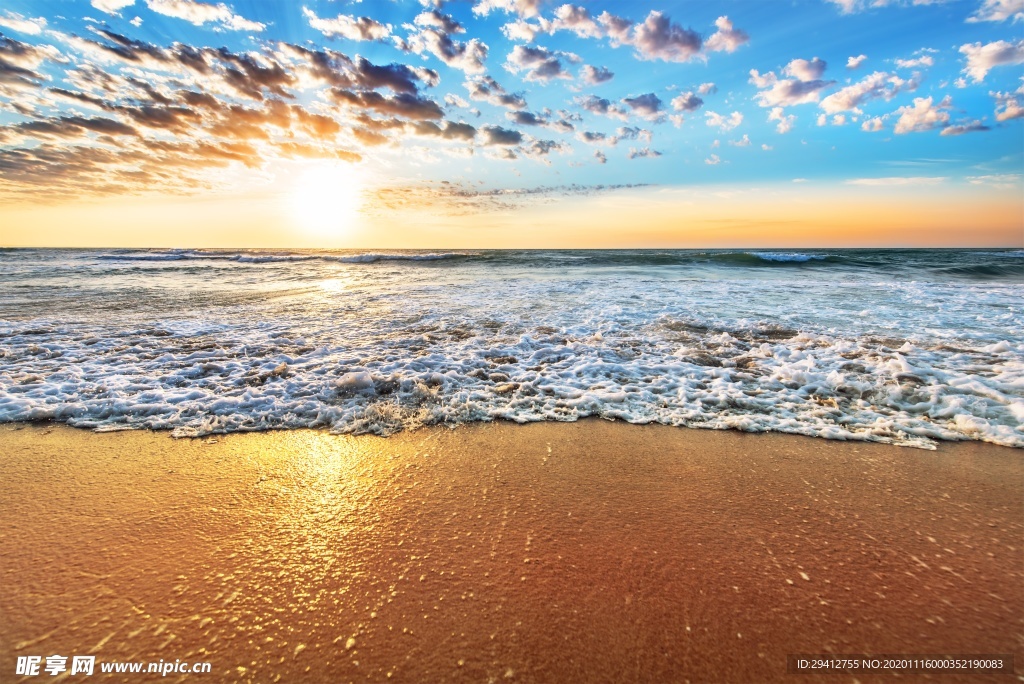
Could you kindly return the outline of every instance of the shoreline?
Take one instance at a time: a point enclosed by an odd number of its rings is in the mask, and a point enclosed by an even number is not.
[[[213,663],[206,681],[507,681],[787,681],[786,654],[1013,654],[1024,670],[1024,462],[1014,449],[981,442],[944,442],[936,451],[781,434],[692,429],[588,419],[571,423],[490,423],[424,428],[383,438],[294,430],[177,439],[151,430],[97,433],[64,425],[8,424],[0,427],[5,493],[0,502],[5,553],[0,561],[0,666],[9,677],[19,655],[96,655],[98,660],[187,660]],[[905,681],[1006,681],[1008,676],[904,673]],[[798,675],[807,681],[851,681],[851,675]],[[861,682],[893,679],[886,673],[857,677]]]

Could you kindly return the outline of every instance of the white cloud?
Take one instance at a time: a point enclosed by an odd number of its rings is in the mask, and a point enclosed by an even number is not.
[[[33,18],[27,18],[22,15],[10,11],[6,11],[4,16],[0,16],[0,26],[12,30],[31,35],[39,35],[48,23],[44,17]]]
[[[826,69],[827,63],[815,56],[812,60],[798,59],[793,60],[782,70],[787,74],[802,81],[811,81],[820,79]]]
[[[658,11],[651,11],[643,22],[633,27],[630,44],[634,46],[640,58],[646,60],[660,60],[668,62],[685,62],[697,57],[702,44],[701,37],[693,30],[684,28],[670,21],[669,17]]]
[[[507,57],[505,68],[512,73],[518,73],[525,70],[524,80],[545,83],[555,79],[572,79],[572,77],[564,68],[561,61],[562,56],[578,62],[577,56],[553,52],[541,47],[533,47],[521,45],[516,45]]]
[[[707,52],[722,51],[731,53],[750,40],[747,33],[741,30],[735,29],[732,22],[725,16],[721,16],[715,21],[715,25],[718,30],[708,38],[704,45]]]
[[[1024,0],[984,0],[974,14],[965,21],[969,23],[984,21],[1004,21],[1011,18],[1014,22],[1024,21]]]
[[[302,11],[310,26],[328,37],[334,37],[338,36],[352,41],[364,41],[383,40],[391,34],[390,26],[382,24],[369,17],[357,17],[341,14],[334,18],[319,18],[315,12],[304,6]]]
[[[941,184],[948,180],[948,177],[886,177],[882,178],[864,178],[847,180],[845,184],[872,187],[907,186],[931,186]]]
[[[703,105],[703,100],[692,92],[688,91],[679,95],[671,100],[671,104],[674,110],[678,112],[685,111],[695,111]]]
[[[472,11],[476,14],[482,16],[487,16],[492,10],[498,10],[512,14],[516,14],[522,17],[533,17],[538,15],[539,11],[540,0],[482,0],[472,7]]]
[[[913,132],[921,132],[948,125],[950,117],[948,110],[951,105],[950,98],[946,98],[937,105],[933,105],[933,97],[926,98],[915,98],[912,106],[901,107],[894,113],[900,117],[895,125],[894,130],[895,134],[903,134]]]
[[[855,69],[859,68],[864,61],[867,60],[867,55],[862,54],[858,56],[852,56],[848,58],[846,65],[848,69]]]
[[[733,146],[740,147],[746,147],[752,145],[748,135],[744,134],[740,140],[734,141],[730,141],[729,144]]]
[[[820,106],[826,113],[833,114],[846,111],[860,112],[859,107],[866,102],[877,98],[892,99],[895,95],[903,90],[913,90],[917,85],[915,81],[906,81],[892,74],[884,72],[874,72],[859,82],[844,88],[826,97],[821,101]]]
[[[712,153],[709,157],[704,160],[706,164],[711,165],[715,165],[720,164],[721,160],[719,156]]]
[[[716,127],[724,131],[732,130],[741,124],[743,120],[743,116],[740,112],[735,111],[728,115],[721,115],[712,111],[705,112],[706,124],[711,127]]]
[[[978,185],[987,185],[998,189],[1007,190],[1014,190],[1020,188],[1024,181],[1024,177],[1020,174],[995,174],[993,175],[972,176],[965,179],[971,184]]]
[[[997,101],[995,112],[996,120],[1002,122],[1020,118],[1024,118],[1024,90],[1024,86],[1022,86],[1012,93],[994,92],[989,93]]]
[[[698,88],[698,94],[705,95],[712,94],[716,93],[718,89],[715,83],[711,82],[707,82],[701,84]]]
[[[755,98],[761,107],[783,107],[818,102],[821,90],[835,83],[819,79],[826,69],[826,63],[816,57],[811,60],[795,59],[785,66],[782,72],[794,78],[780,80],[773,71],[763,75],[753,68],[750,72],[750,82],[760,89]]]
[[[983,81],[989,70],[996,66],[1003,65],[1011,65],[1024,63],[1024,38],[1014,43],[1001,40],[984,45],[979,42],[960,46],[959,51],[967,57],[967,66],[962,70],[977,83]]]
[[[838,114],[833,116],[832,121],[832,125],[837,126],[841,126],[846,124],[846,116],[843,114]]]
[[[139,16],[135,16],[129,23],[134,26],[137,27],[141,26],[143,22],[142,18]]]
[[[911,68],[928,67],[933,66],[934,62],[933,58],[928,55],[923,55],[923,56],[916,58],[904,60],[905,59],[897,59],[895,62],[898,67],[903,68]]]
[[[216,5],[200,2],[196,0],[146,0],[147,5],[151,11],[167,16],[182,19],[198,26],[211,22],[219,23],[222,27],[230,30],[249,31],[261,31],[266,27],[262,23],[251,21],[233,13],[228,6],[222,3]]]
[[[862,123],[861,128],[863,131],[870,132],[878,132],[882,130],[884,125],[882,117],[874,117],[874,118],[866,120]]]
[[[91,5],[95,8],[109,14],[117,14],[121,9],[134,4],[135,0],[92,0]]]
[[[596,85],[611,80],[615,74],[605,67],[596,67],[589,65],[584,65],[580,72],[580,76],[584,82],[590,85]]]
[[[760,148],[764,151],[769,151],[773,150],[773,147],[767,144],[762,144]]]
[[[776,128],[778,133],[783,134],[787,133],[792,130],[794,124],[796,119],[795,115],[785,115],[783,107],[775,107],[769,112],[768,121],[778,121]]]

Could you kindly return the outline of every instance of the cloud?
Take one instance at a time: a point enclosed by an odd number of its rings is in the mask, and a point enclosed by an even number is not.
[[[356,17],[340,14],[333,18],[321,18],[312,10],[304,6],[302,12],[310,26],[329,38],[339,37],[354,41],[378,41],[386,39],[391,33],[391,27],[368,17]]]
[[[815,56],[812,60],[799,59],[795,59],[788,63],[783,70],[785,73],[801,81],[814,81],[820,79],[827,67],[827,63]]]
[[[653,93],[647,93],[632,97],[626,97],[621,100],[624,104],[628,106],[632,113],[648,119],[654,119],[658,118],[661,112],[662,101]]]
[[[769,151],[774,150],[772,146],[766,144],[762,144],[760,148],[764,151]]]
[[[339,88],[335,88],[330,91],[330,98],[335,102],[340,105],[370,110],[389,115],[405,117],[416,120],[434,120],[443,118],[443,112],[439,105],[432,100],[407,93],[401,93],[388,97],[374,91],[367,91],[355,92]]]
[[[972,176],[965,178],[969,183],[975,185],[985,185],[1004,190],[1015,190],[1019,189],[1024,178],[1021,174],[995,174],[993,175]]]
[[[690,112],[695,111],[703,105],[703,100],[692,92],[685,92],[672,99],[671,104],[674,110],[678,112]]]
[[[752,145],[748,135],[745,134],[740,140],[734,141],[730,141],[729,144],[733,146],[740,147],[746,147]]]
[[[499,83],[489,76],[475,76],[463,83],[469,92],[470,99],[477,101],[483,101],[496,106],[517,110],[527,108],[527,103],[521,95],[507,92]]]
[[[870,187],[911,186],[932,186],[941,184],[947,181],[949,177],[885,177],[883,178],[864,178],[847,180],[845,184]]]
[[[91,0],[91,6],[104,12],[110,14],[118,14],[120,10],[134,4],[136,0]]]
[[[705,164],[710,165],[718,165],[721,161],[720,157],[716,154],[712,154],[704,160]]]
[[[580,73],[582,80],[589,85],[595,85],[609,81],[614,77],[614,73],[604,67],[596,67],[589,65],[584,65]]]
[[[513,13],[523,17],[533,17],[537,15],[539,11],[540,0],[481,0],[473,6],[472,11],[479,16],[486,16],[492,11],[497,10],[512,14]]]
[[[1012,93],[994,92],[989,93],[996,101],[996,105],[995,112],[996,120],[1002,122],[1020,118],[1024,118],[1024,106],[1021,105],[1024,100],[1024,86],[1022,86]]]
[[[660,60],[668,62],[684,62],[689,61],[698,55],[702,45],[701,37],[694,31],[672,23],[668,17],[658,11],[652,11],[643,22],[633,28],[631,43],[635,48],[639,57],[644,60]]]
[[[573,101],[583,109],[592,113],[606,116],[623,120],[628,120],[628,112],[624,109],[616,105],[612,104],[609,100],[592,95],[585,97],[578,97]]]
[[[796,119],[795,115],[785,115],[783,107],[775,107],[769,112],[768,121],[777,121],[776,131],[780,134],[785,134],[792,130],[794,124]]]
[[[850,14],[862,11],[871,8],[880,8],[888,6],[923,6],[946,3],[953,0],[826,0],[837,6],[842,14]]]
[[[248,20],[241,16],[233,13],[228,6],[222,3],[216,5],[200,2],[196,0],[146,0],[147,5],[151,11],[167,16],[182,19],[198,26],[211,22],[217,23],[223,28],[231,30],[260,32],[266,28],[264,24]]]
[[[604,152],[600,150],[596,150],[594,153],[594,156],[600,164],[604,164],[607,162],[607,158]]]
[[[856,83],[846,87],[826,97],[821,101],[820,106],[825,112],[832,114],[848,111],[860,113],[859,107],[869,101],[880,98],[890,100],[897,94],[905,90],[915,90],[917,85],[915,81],[906,81],[893,74],[882,72],[875,72]]]
[[[975,120],[959,124],[948,126],[941,131],[940,135],[945,136],[955,136],[973,132],[982,132],[992,130],[980,120]]]
[[[711,82],[707,82],[701,84],[698,88],[698,92],[702,95],[706,95],[713,94],[717,93],[718,89],[715,83]]]
[[[1024,0],[984,0],[975,13],[966,20],[969,24],[984,21],[1004,21],[1011,18],[1015,22],[1024,20]]]
[[[982,82],[990,69],[1002,65],[1012,65],[1024,63],[1024,38],[1013,43],[1001,40],[983,45],[980,43],[964,44],[958,50],[967,57],[967,65],[962,71],[973,79],[977,83]]]
[[[732,53],[741,46],[749,42],[749,37],[747,33],[741,30],[734,29],[734,26],[727,16],[721,16],[714,22],[718,30],[708,38],[704,45],[707,52],[722,51]]]
[[[46,26],[47,22],[45,18],[41,17],[34,18],[27,18],[20,14],[9,11],[5,11],[4,16],[0,16],[0,26],[12,30],[31,35],[39,35]]]
[[[617,144],[618,140],[616,137],[607,135],[601,132],[581,131],[577,131],[576,138],[580,141],[589,145],[600,145],[613,146]]]
[[[479,129],[483,139],[483,144],[488,145],[500,145],[507,146],[520,144],[523,140],[523,134],[518,131],[497,126],[489,125]]]
[[[852,56],[848,58],[846,65],[848,69],[855,69],[859,68],[864,61],[867,60],[867,55],[862,54],[858,56]]]
[[[629,152],[627,156],[630,160],[638,158],[652,158],[662,156],[661,152],[652,149],[648,147],[644,147],[642,148],[630,148]]]
[[[467,74],[477,74],[486,72],[484,63],[488,53],[488,45],[475,38],[465,42],[455,41],[451,34],[464,32],[464,28],[452,18],[435,11],[429,11],[419,14],[414,21],[416,25],[422,28],[410,34],[407,39],[394,37],[395,46],[405,52],[412,52],[417,54],[430,53],[449,66],[460,70]]]
[[[866,120],[862,123],[861,128],[863,131],[870,132],[878,132],[883,130],[884,125],[882,117],[874,117],[874,118]]]
[[[744,117],[740,112],[735,111],[728,115],[721,115],[712,111],[705,112],[706,124],[711,127],[716,127],[723,131],[732,130],[741,124]]]
[[[780,80],[773,71],[762,75],[755,69],[750,70],[750,82],[760,89],[755,98],[761,107],[781,107],[818,102],[821,90],[835,83],[821,79],[827,64],[815,56],[812,60],[794,59],[782,71],[793,78]]]
[[[564,3],[555,10],[555,15],[548,29],[549,34],[559,30],[568,30],[583,38],[598,38],[602,36],[603,32],[602,28],[594,19],[585,8]]]
[[[938,104],[933,106],[933,97],[926,98],[914,98],[912,106],[901,107],[893,114],[900,115],[894,128],[895,134],[903,134],[913,132],[923,132],[948,125],[950,116],[948,110],[952,103],[948,97]]]
[[[902,59],[896,59],[895,64],[901,68],[912,68],[929,67],[934,65],[934,61],[932,57],[928,55],[924,55],[920,57],[906,60]]]
[[[554,53],[542,47],[532,47],[520,45],[516,45],[508,56],[504,68],[513,73],[526,72],[523,80],[547,83],[555,79],[567,79],[571,81],[572,77],[564,68],[560,59],[565,53]],[[570,59],[576,57],[571,54]]]

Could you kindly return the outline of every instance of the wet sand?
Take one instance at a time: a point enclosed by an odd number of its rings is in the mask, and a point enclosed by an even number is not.
[[[567,424],[479,425],[421,430],[384,439],[297,431],[174,441],[165,433],[131,432],[98,434],[59,426],[0,426],[0,682],[13,681],[17,655],[97,655],[97,674],[82,681],[106,679],[98,670],[102,661],[209,661],[211,675],[120,675],[117,681],[362,682],[728,682],[1017,681],[1017,675],[883,674],[786,674],[787,653],[1013,654],[1024,672],[1024,463],[1021,451],[975,443],[945,444],[937,452],[781,435],[755,435],[592,421]]]

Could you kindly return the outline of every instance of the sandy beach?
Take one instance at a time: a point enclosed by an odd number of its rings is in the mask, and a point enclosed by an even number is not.
[[[422,429],[386,438],[292,431],[175,440],[160,432],[94,433],[58,425],[0,426],[2,551],[0,558],[0,681],[36,680],[13,676],[17,656],[95,655],[98,661],[211,662],[211,674],[93,675],[112,680],[283,682],[689,682],[1012,681],[1015,675],[886,674],[786,674],[786,654],[1012,654],[1024,664],[1024,464],[1019,451],[980,443],[945,443],[936,451],[780,435],[682,429],[587,420],[575,423],[491,424]]]

